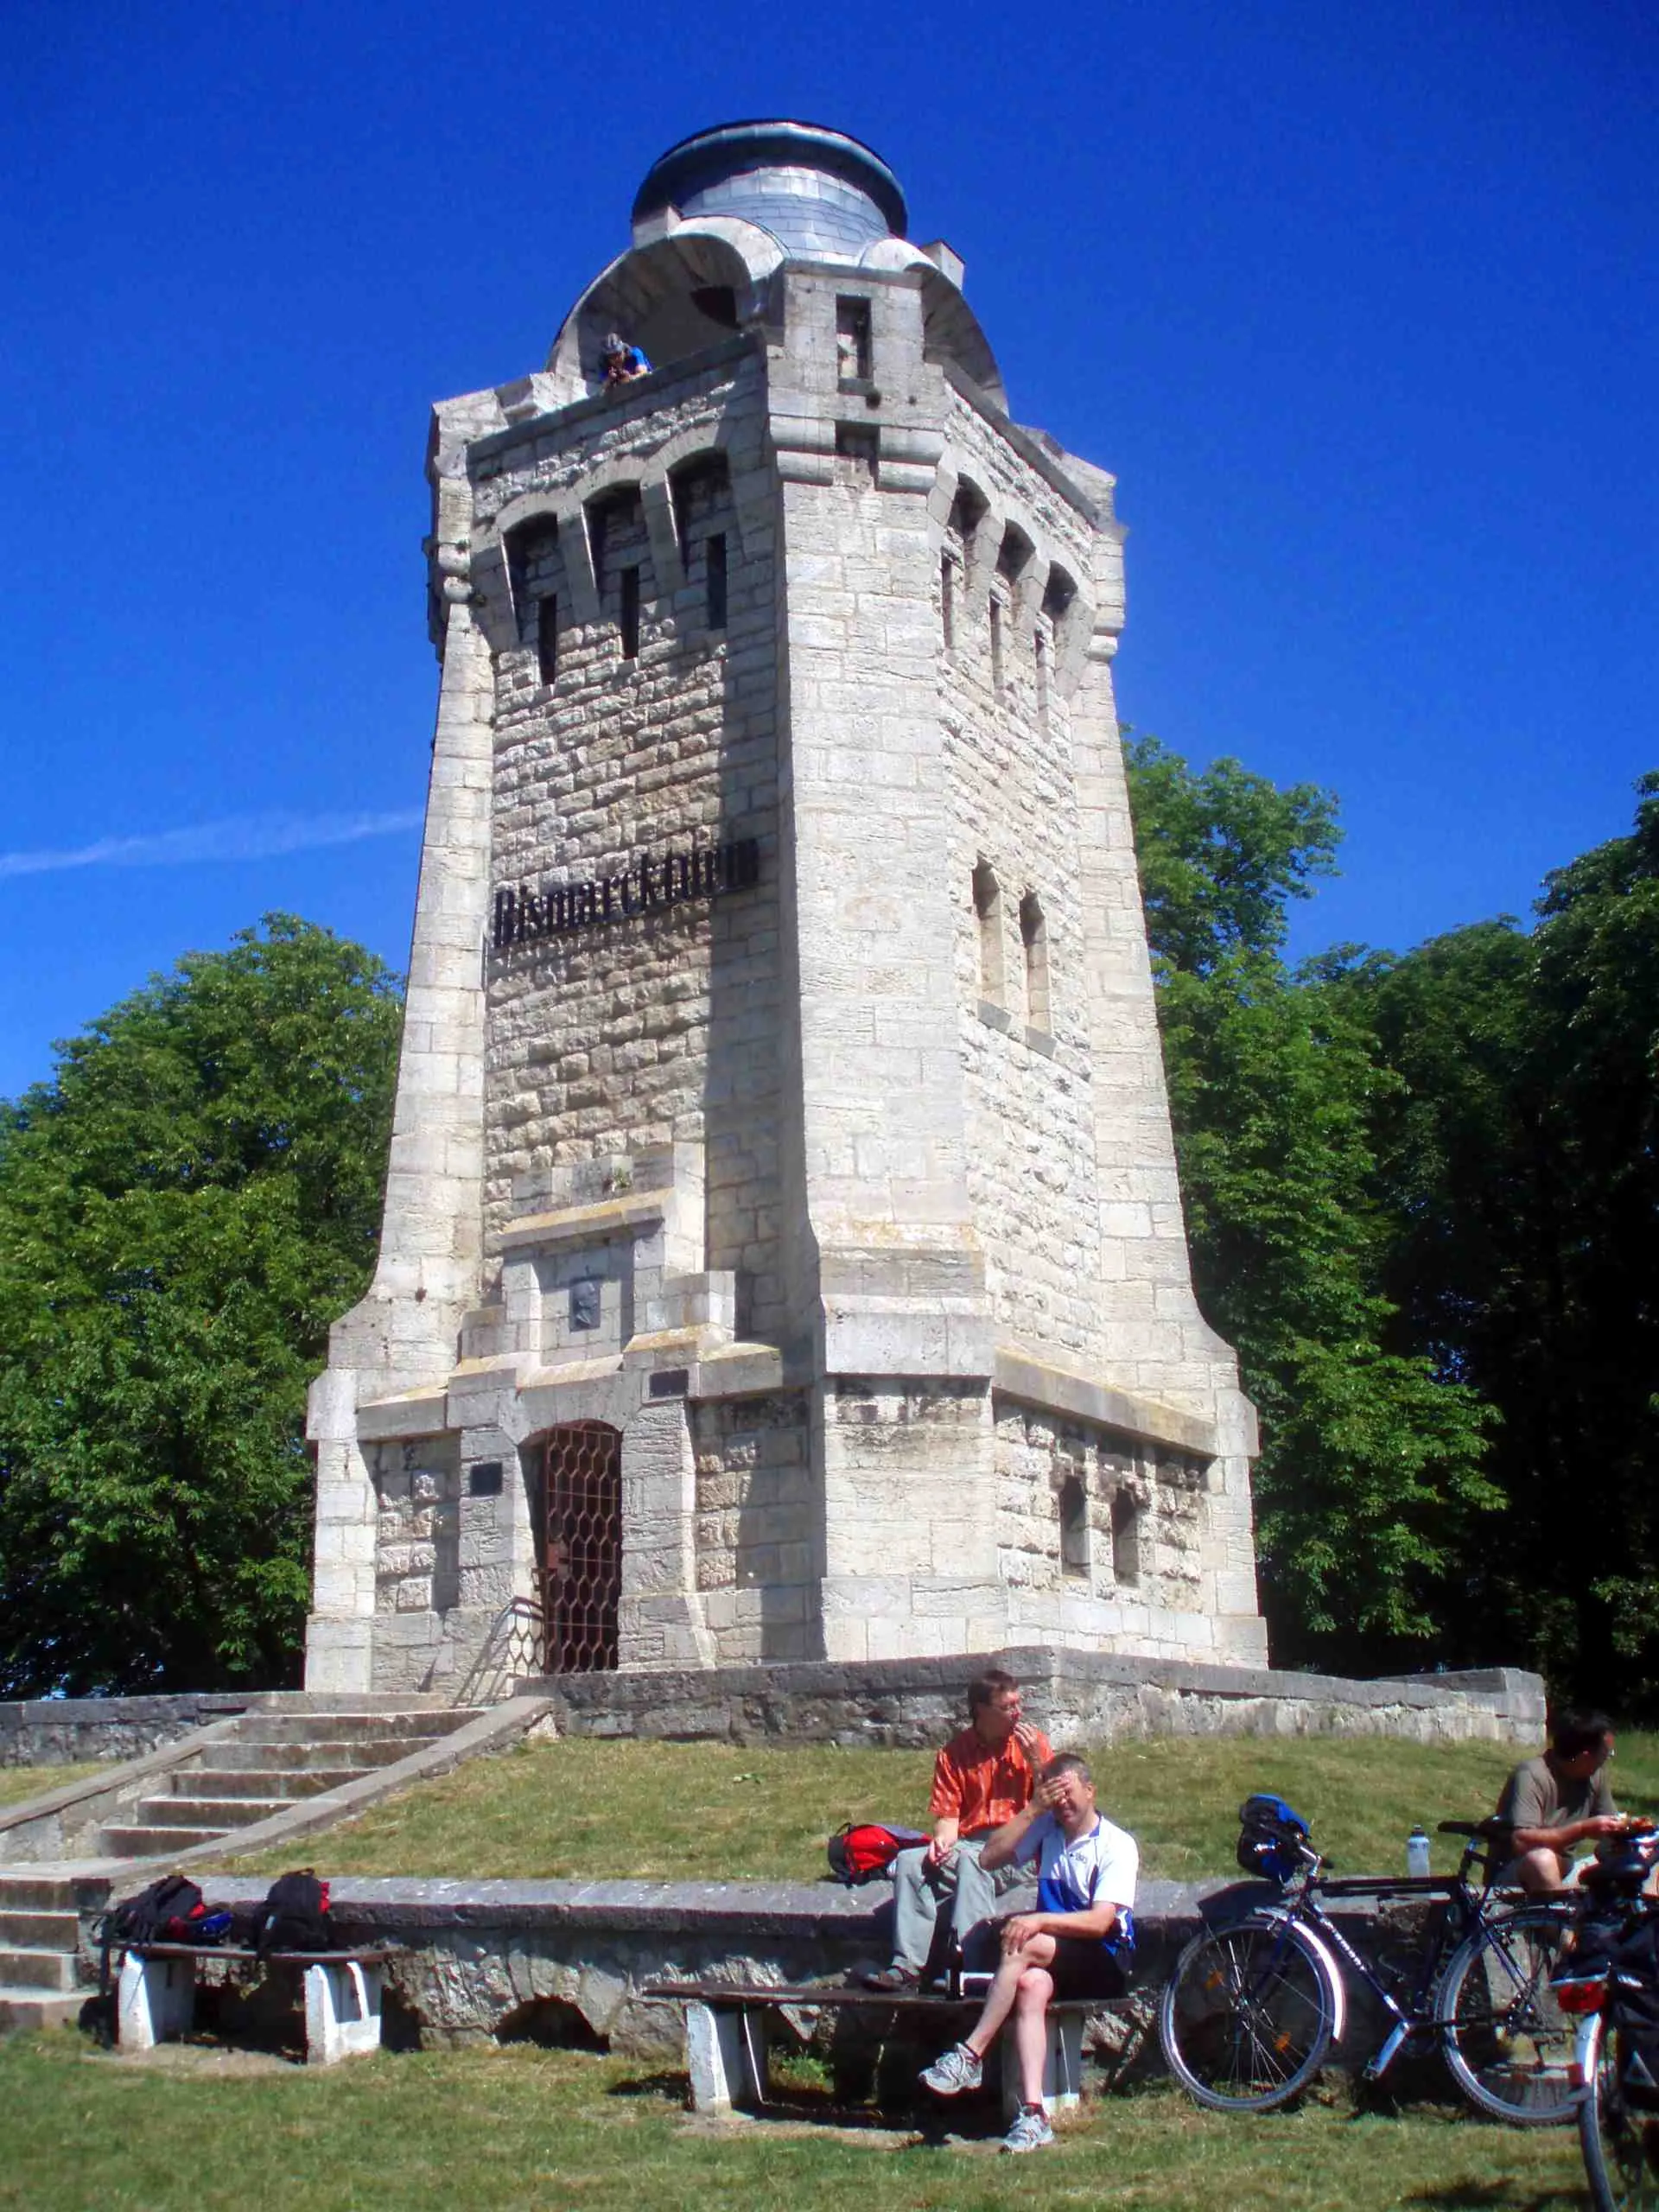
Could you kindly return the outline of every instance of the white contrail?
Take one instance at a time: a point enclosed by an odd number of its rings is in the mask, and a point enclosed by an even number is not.
[[[226,817],[219,821],[139,836],[106,837],[79,848],[36,849],[0,853],[0,878],[95,867],[143,868],[257,860],[403,832],[419,826],[423,817],[419,809],[339,815],[305,815],[279,812]]]

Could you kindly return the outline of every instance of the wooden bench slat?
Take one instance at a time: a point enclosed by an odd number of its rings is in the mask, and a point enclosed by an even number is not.
[[[280,1950],[262,1954],[250,1948],[225,1945],[193,1945],[162,1941],[121,1945],[113,1948],[142,1958],[168,1958],[216,1959],[289,1964],[380,1964],[396,1955],[396,1947],[307,1952]]]
[[[813,1986],[666,1981],[645,1985],[639,1993],[641,1999],[657,2001],[694,2001],[709,2005],[786,2007],[865,2007],[875,2009],[977,2010],[983,2003],[984,1992],[978,1991],[952,1997],[948,1992],[887,1992],[841,1986]],[[1097,2012],[1128,2001],[1124,1997],[1053,1999],[1046,2009],[1049,2012]]]

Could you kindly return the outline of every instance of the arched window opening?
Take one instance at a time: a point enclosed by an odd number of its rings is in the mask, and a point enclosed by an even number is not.
[[[723,452],[699,454],[671,473],[670,483],[671,505],[687,586],[700,597],[703,627],[711,632],[723,631],[728,626],[729,551],[732,535],[733,498],[728,463]]]
[[[1113,1496],[1111,1505],[1111,1524],[1114,1580],[1120,1587],[1137,1587],[1141,1579],[1142,1531],[1144,1510],[1139,1500],[1127,1489],[1119,1489]]]
[[[1027,1021],[1030,1028],[1047,1034],[1052,1029],[1048,948],[1046,919],[1040,900],[1035,891],[1027,891],[1018,909],[1024,955]]]
[[[1088,1578],[1090,1570],[1088,1500],[1084,1483],[1076,1474],[1067,1475],[1061,1486],[1058,1501],[1062,1573],[1069,1578]]]
[[[970,547],[975,535],[988,510],[988,501],[969,479],[959,478],[950,512],[947,527],[954,532],[964,549]]]
[[[622,658],[631,660],[637,657],[640,645],[642,603],[645,582],[644,569],[650,558],[649,539],[641,499],[637,486],[626,486],[594,500],[586,512],[595,585],[603,618],[615,621]]]
[[[550,518],[535,518],[511,531],[505,540],[508,574],[520,645],[536,650],[539,681],[549,687],[556,681],[559,594],[564,582],[557,522]]]
[[[1057,633],[1076,599],[1077,587],[1071,576],[1057,564],[1050,566],[1042,603],[1042,612]]]
[[[977,924],[980,996],[982,1001],[1000,1007],[1004,1004],[1004,978],[1001,890],[996,875],[988,861],[981,858],[975,868],[972,880],[973,903]]]
[[[995,564],[997,574],[1011,585],[1017,584],[1033,557],[1034,549],[1031,540],[1017,524],[1009,522],[1005,527]]]

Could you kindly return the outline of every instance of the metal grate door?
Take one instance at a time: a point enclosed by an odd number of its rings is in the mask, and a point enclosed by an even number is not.
[[[618,1608],[621,1564],[620,1480],[621,1433],[602,1422],[582,1422],[555,1428],[544,1446],[543,1572],[546,1672],[556,1674],[615,1669],[618,1663]]]

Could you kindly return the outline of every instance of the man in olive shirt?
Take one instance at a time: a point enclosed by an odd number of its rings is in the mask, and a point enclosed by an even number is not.
[[[934,1830],[928,1844],[900,1853],[893,1864],[895,1891],[893,1961],[862,1975],[867,1986],[897,1992],[918,1986],[930,1958],[938,1916],[949,1898],[952,1936],[959,1950],[974,1926],[991,1916],[998,1892],[1020,1879],[1012,1867],[993,1874],[981,1868],[980,1857],[987,1839],[1033,1802],[1039,1772],[1052,1755],[1046,1735],[1022,1719],[1019,1684],[1005,1669],[989,1669],[969,1685],[969,1726],[944,1745],[937,1756],[930,1808]]]
[[[1566,1710],[1554,1717],[1547,1752],[1516,1766],[1508,1779],[1497,1810],[1497,1819],[1512,1824],[1514,1858],[1497,1878],[1534,1892],[1556,1890],[1570,1881],[1568,1853],[1580,1843],[1594,1843],[1649,1824],[1618,1814],[1606,1770],[1614,1752],[1614,1727],[1605,1713]]]

